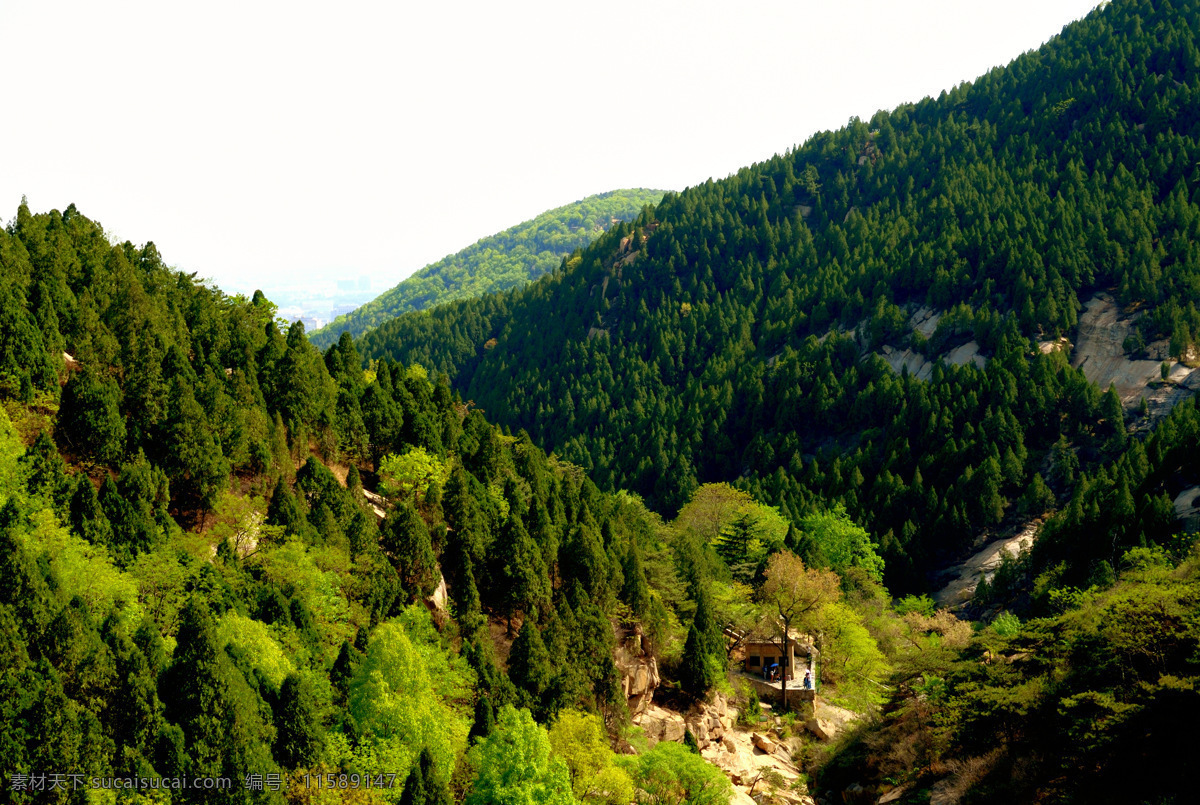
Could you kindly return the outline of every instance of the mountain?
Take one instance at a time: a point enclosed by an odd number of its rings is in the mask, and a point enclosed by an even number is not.
[[[1071,499],[1083,471],[1106,465],[1126,448],[1126,429],[1152,423],[1068,363],[1060,337],[1074,338],[1084,303],[1106,290],[1131,322],[1126,347],[1168,357],[1168,370],[1189,378],[1200,321],[1200,51],[1196,47],[1200,3],[1116,2],[1098,9],[1037,50],[945,93],[814,136],[800,147],[723,179],[671,194],[632,223],[615,227],[548,277],[522,289],[397,318],[361,338],[363,355],[418,363],[449,376],[457,390],[507,427],[525,429],[543,447],[588,469],[604,489],[632,489],[666,513],[678,509],[700,482],[733,481],[800,521],[810,509],[841,504],[879,540],[893,590],[923,589],[930,568],[967,548],[980,533]],[[1137,526],[1104,550],[1092,549],[1072,572],[1087,576],[1089,564],[1118,561],[1121,549],[1157,535]]]
[[[523,741],[540,771],[512,772],[540,791],[535,800],[576,803],[561,753],[548,765],[547,725],[561,715],[602,737],[586,751],[613,766],[601,715],[616,724],[627,718],[614,641],[640,623],[647,640],[683,645],[678,620],[695,605],[675,576],[674,548],[658,519],[633,497],[602,494],[580,469],[548,457],[525,436],[506,435],[422,369],[380,361],[368,372],[348,335],[320,354],[296,322],[283,334],[267,298],[231,296],[166,266],[153,244],[110,243],[102,227],[75,209],[35,214],[23,203],[0,237],[0,691],[4,751],[13,765],[6,802],[73,802],[95,780],[121,779],[99,787],[165,787],[182,775],[231,779],[232,787],[175,797],[177,802],[303,802],[316,775],[353,776],[352,788],[390,789],[387,801],[440,801],[503,784],[475,773],[523,758],[473,759]],[[668,747],[608,775],[632,791],[658,784],[665,769],[721,794],[730,784],[696,755],[675,756]],[[51,785],[62,768],[82,778]]]
[[[1106,4],[1038,51],[949,94],[817,137],[797,151],[674,196],[609,231],[531,285],[402,316],[355,341],[346,333],[321,353],[296,323],[283,332],[265,296],[232,296],[168,267],[153,244],[116,243],[74,207],[35,215],[24,203],[0,234],[0,704],[7,802],[81,802],[84,789],[171,787],[210,777],[220,788],[150,794],[161,802],[613,803],[848,802],[1192,802],[1194,749],[1186,730],[1200,715],[1200,423],[1194,362],[1200,206],[1197,191],[1200,2],[1122,2]],[[932,567],[995,535],[1033,549],[998,561],[956,615],[926,596]],[[768,659],[796,656],[792,687],[762,678]]]
[[[563,257],[588,244],[616,221],[631,221],[647,206],[653,206],[662,198],[662,190],[628,189],[599,194],[543,213],[535,218],[483,239],[460,251],[424,268],[353,312],[338,317],[328,325],[310,334],[310,340],[322,350],[335,342],[343,331],[356,337],[405,312],[424,310],[446,302],[485,295],[520,286],[557,268]]]

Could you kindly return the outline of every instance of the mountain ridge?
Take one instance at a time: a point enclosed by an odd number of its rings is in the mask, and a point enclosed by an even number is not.
[[[562,258],[588,243],[615,221],[628,220],[636,216],[644,206],[658,203],[663,191],[635,188],[600,193],[544,212],[533,218],[490,236],[423,268],[376,298],[309,335],[310,340],[321,349],[331,345],[345,331],[356,337],[403,312],[423,310],[444,303],[507,290],[535,279],[557,267]]]
[[[1124,2],[1100,7],[1039,49],[947,92],[817,136],[786,154],[664,198],[652,211],[597,238],[572,264],[521,290],[397,318],[361,339],[364,355],[419,363],[449,376],[458,390],[510,428],[525,428],[541,445],[592,471],[604,489],[631,488],[668,513],[688,499],[687,490],[705,481],[738,482],[799,520],[810,506],[841,501],[881,540],[894,584],[917,585],[928,555],[961,552],[979,531],[1012,514],[1047,472],[1057,495],[1068,498],[1074,482],[1038,463],[1060,438],[1095,459],[1119,416],[1083,375],[1036,346],[1074,330],[1084,298],[1111,286],[1118,303],[1143,305],[1137,328],[1145,344],[1166,339],[1172,356],[1184,356],[1200,331],[1200,146],[1200,56],[1193,33],[1200,25],[1198,5]],[[987,368],[939,367],[920,385],[865,361],[844,337],[816,338],[861,323],[865,343],[931,353],[974,340]],[[932,337],[910,331],[907,310],[920,306],[944,312]],[[1072,425],[1054,424],[1068,410]]]

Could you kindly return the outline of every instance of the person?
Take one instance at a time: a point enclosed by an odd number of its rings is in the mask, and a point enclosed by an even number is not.
[[[812,682],[811,671],[806,671],[804,678],[804,689],[812,689]]]

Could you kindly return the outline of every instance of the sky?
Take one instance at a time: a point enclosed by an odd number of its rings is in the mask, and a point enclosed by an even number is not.
[[[784,152],[819,131],[951,88],[1040,45],[1095,7],[1094,0],[774,2],[763,1],[463,2],[275,2],[210,0],[200,3],[61,0],[51,4],[0,0],[0,63],[6,112],[0,130],[0,221],[11,220],[23,194],[34,212],[75,205],[118,240],[153,241],[168,264],[210,279],[231,292],[369,276],[378,291],[483,237],[585,196],[628,186],[679,190]]]

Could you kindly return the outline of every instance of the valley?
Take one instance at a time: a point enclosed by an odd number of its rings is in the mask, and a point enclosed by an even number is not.
[[[173,266],[154,244],[121,241],[75,206],[38,212],[22,201],[0,237],[0,746],[13,770],[3,777],[4,802],[478,805],[780,805],[1190,802],[1194,748],[1178,731],[1200,713],[1200,43],[1200,1],[1105,3],[1036,50],[939,94],[822,132],[782,154],[679,192],[616,191],[553,210],[450,256],[314,334],[263,293],[229,294]],[[222,789],[163,790],[183,778],[228,781]],[[126,797],[85,782],[131,779]]]

